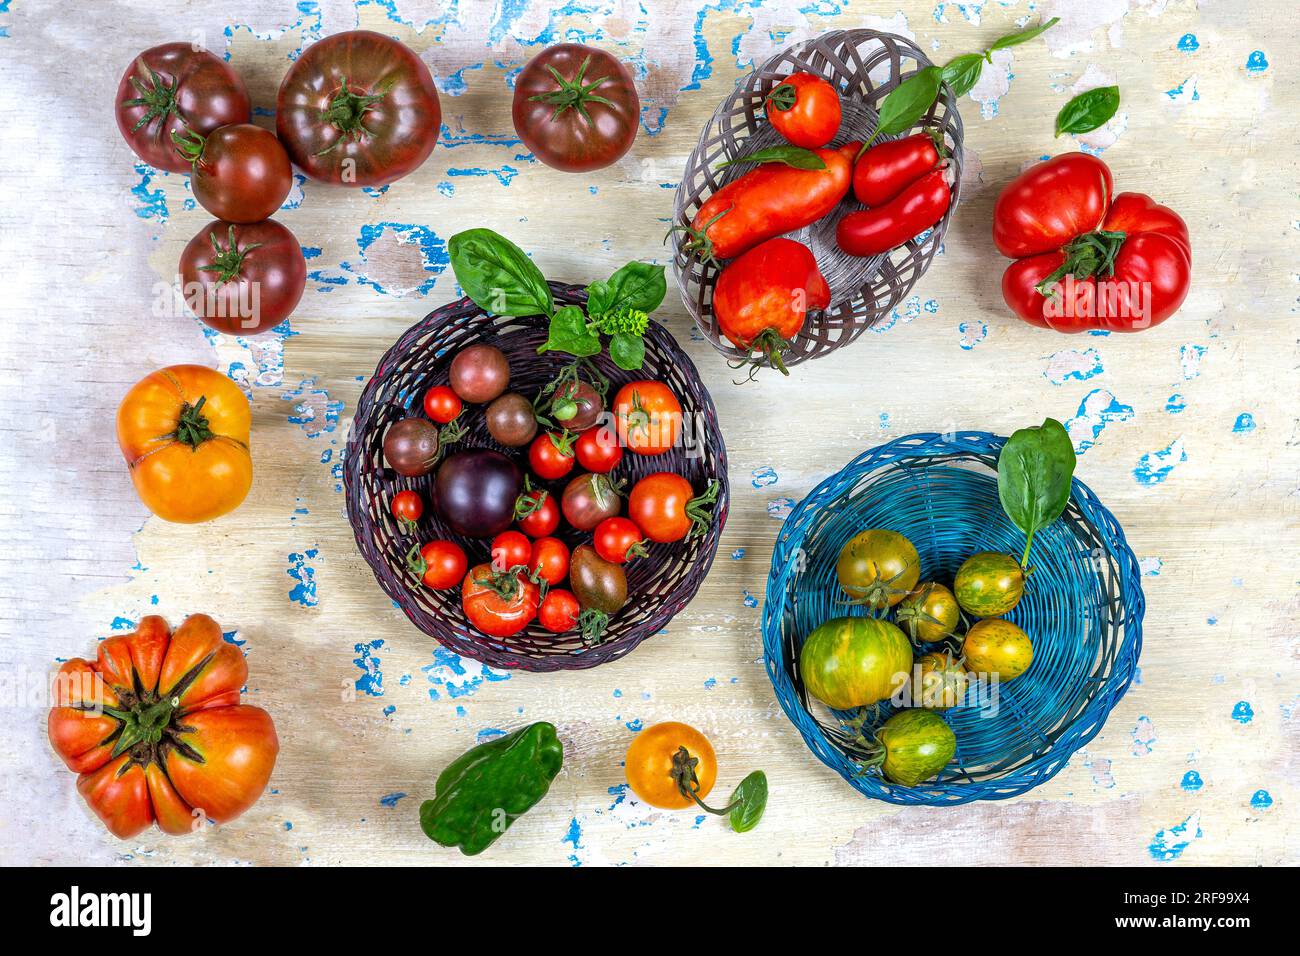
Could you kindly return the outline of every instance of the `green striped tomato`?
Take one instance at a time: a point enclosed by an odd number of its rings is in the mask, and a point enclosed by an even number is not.
[[[942,584],[928,582],[920,586],[899,604],[896,616],[898,625],[917,643],[935,643],[953,633],[959,623],[960,613],[957,602],[952,592]]]
[[[935,775],[949,763],[956,751],[956,736],[943,718],[931,711],[909,709],[897,713],[888,719],[876,734],[876,740],[884,747],[885,755],[882,771],[887,780],[904,786],[913,787]]]
[[[1029,669],[1033,659],[1033,648],[1029,637],[1022,629],[1012,622],[1000,619],[987,619],[975,623],[967,633],[963,645],[966,671],[980,674],[996,674],[1001,681],[1007,681],[1019,676]]]
[[[920,563],[917,549],[904,535],[885,529],[870,529],[859,533],[844,545],[838,557],[836,569],[840,585],[855,602],[878,610],[896,605],[916,587],[920,573]]]
[[[873,704],[890,697],[907,681],[912,664],[911,644],[900,629],[887,621],[861,617],[840,617],[822,624],[811,633],[803,645],[800,657],[800,670],[804,683],[810,694],[834,709],[845,710]]]
[[[993,552],[979,552],[966,559],[959,569],[954,582],[954,591],[961,608],[971,615],[982,618],[1001,616],[1014,608],[1023,596],[1025,580],[1024,572],[1017,560],[1009,554]]]

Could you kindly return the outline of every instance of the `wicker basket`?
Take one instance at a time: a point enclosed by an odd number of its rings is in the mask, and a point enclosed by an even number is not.
[[[593,360],[610,383],[610,398],[622,383],[642,378],[662,380],[674,390],[683,408],[683,432],[692,439],[659,456],[626,455],[611,477],[626,480],[628,488],[650,472],[671,471],[687,477],[699,492],[714,478],[721,485],[713,523],[706,534],[673,545],[649,544],[649,555],[628,565],[629,603],[611,619],[604,641],[589,648],[576,632],[554,636],[535,623],[513,638],[490,638],[467,625],[458,588],[436,592],[421,586],[404,558],[412,544],[444,537],[462,545],[472,565],[489,561],[489,542],[455,536],[430,508],[414,534],[403,532],[388,511],[393,494],[412,487],[427,499],[433,476],[408,480],[384,465],[381,442],[390,423],[419,412],[423,394],[430,386],[447,383],[449,366],[458,349],[484,342],[501,348],[511,361],[511,389],[532,397],[571,357],[535,351],[546,339],[547,320],[541,316],[522,318],[492,317],[466,298],[440,308],[407,330],[383,357],[359,401],[347,449],[345,477],[347,512],[359,547],[383,589],[419,629],[453,651],[496,667],[544,671],[590,667],[623,656],[656,632],[689,603],[712,564],[729,507],[726,453],[714,405],[694,366],[667,331],[652,321],[645,337],[645,366],[635,374],[617,368],[604,353]],[[512,455],[526,471],[526,454],[500,446],[488,435],[479,406],[469,406],[466,437],[447,451],[486,447]],[[585,304],[586,294],[580,287],[549,283],[558,304]],[[556,534],[571,547],[590,537],[567,527]],[[568,478],[534,484],[559,494]]]
[[[841,92],[843,123],[832,145],[869,138],[875,127],[879,102],[896,86],[931,63],[917,46],[901,36],[861,29],[831,32],[784,49],[745,77],[715,112],[690,157],[676,195],[674,223],[686,227],[713,192],[755,167],[746,163],[715,170],[717,164],[784,142],[763,115],[765,96],[789,74],[801,71],[823,76]],[[844,254],[835,243],[835,227],[842,215],[859,207],[851,192],[838,209],[818,222],[788,235],[810,247],[831,290],[833,303],[824,311],[811,313],[784,360],[787,366],[830,353],[891,315],[934,259],[959,200],[962,162],[962,124],[951,91],[945,84],[930,111],[904,136],[927,128],[940,134],[950,156],[956,178],[949,210],[934,228],[881,256],[857,257]],[[716,264],[702,261],[686,252],[686,235],[680,233],[673,270],[685,304],[703,335],[723,354],[738,360],[746,355],[721,336],[711,306],[714,285],[720,270]]]
[[[872,449],[817,486],[790,514],[776,543],[762,620],[767,669],[781,705],[815,754],[865,795],[901,805],[954,805],[981,799],[1001,799],[1021,794],[1051,778],[1096,734],[1133,679],[1139,659],[1144,602],[1138,564],[1116,520],[1085,485],[1076,480],[1064,516],[1035,536],[1031,561],[1033,569],[1020,604],[1006,616],[1030,634],[1035,650],[1033,665],[1022,676],[999,685],[996,706],[960,706],[943,712],[958,740],[955,760],[933,780],[911,788],[890,783],[873,771],[861,774],[857,763],[865,756],[839,715],[808,699],[797,664],[803,640],[819,623],[845,614],[834,567],[841,547],[860,530],[880,526],[906,535],[918,548],[924,579],[950,583],[964,557],[982,549],[1020,554],[1025,538],[1000,509],[995,473],[997,454],[1006,440],[980,431],[954,435],[914,434]],[[891,709],[886,703],[877,719],[884,721]]]

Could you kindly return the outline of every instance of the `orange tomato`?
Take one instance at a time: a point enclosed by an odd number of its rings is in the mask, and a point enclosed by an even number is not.
[[[629,786],[641,801],[662,809],[683,809],[696,806],[695,801],[682,792],[674,775],[674,756],[680,748],[685,748],[691,758],[696,758],[695,774],[698,782],[697,796],[702,800],[707,797],[716,780],[717,766],[715,751],[704,735],[688,725],[678,722],[665,722],[650,726],[639,733],[627,750],[625,764]]]
[[[152,513],[170,522],[192,523],[210,520],[236,509],[246,497],[253,479],[249,446],[251,412],[247,398],[228,377],[212,369],[196,365],[176,365],[153,372],[130,389],[117,410],[117,438],[139,497]]]
[[[633,451],[645,455],[660,455],[675,446],[682,424],[682,411],[679,401],[667,385],[659,381],[641,380],[625,384],[616,395],[613,405],[619,441]]]

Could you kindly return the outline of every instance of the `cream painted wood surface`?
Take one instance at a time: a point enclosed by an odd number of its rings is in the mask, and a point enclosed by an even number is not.
[[[1296,390],[1300,187],[1295,150],[1297,32],[1293,4],[1119,0],[975,3],[697,0],[601,0],[589,5],[342,0],[63,4],[0,0],[0,220],[5,274],[0,519],[0,643],[6,730],[0,739],[0,861],[8,863],[462,864],[422,836],[415,817],[440,768],[482,736],[540,718],[556,722],[567,745],[566,767],[549,797],[476,864],[791,863],[1296,863],[1300,762]],[[717,564],[692,606],[629,658],[593,671],[540,676],[494,672],[440,652],[382,594],[352,543],[338,475],[350,414],[380,355],[408,324],[456,295],[443,244],[457,229],[489,225],[526,247],[550,278],[587,282],[634,258],[657,258],[679,173],[703,123],[740,74],[784,44],[832,28],[867,26],[906,34],[941,61],[1052,13],[1063,22],[1040,41],[1001,53],[963,103],[971,177],[944,252],[891,325],[828,358],[745,388],[691,329],[674,288],[660,316],[695,358],[717,402],[731,458],[734,503]],[[911,432],[973,427],[1003,433],[1048,415],[1067,421],[1082,451],[1079,473],[1121,520],[1144,567],[1148,608],[1140,678],[1095,740],[1053,781],[1019,800],[944,810],[897,808],[865,800],[812,757],[777,705],[762,666],[757,619],[782,509],[866,447]],[[287,332],[248,341],[204,334],[198,322],[160,307],[183,245],[209,218],[191,202],[186,179],[137,165],[112,124],[111,99],[121,71],[140,48],[191,38],[228,57],[246,79],[264,125],[288,61],[316,37],[360,26],[392,33],[421,53],[443,90],[444,138],[423,169],[379,194],[300,186],[280,216],[311,254],[308,291]],[[150,612],[178,621],[199,610],[216,616],[249,657],[248,699],[274,714],[283,748],[269,791],[241,820],[189,839],[112,839],[86,809],[44,738],[44,709],[23,690],[57,664]],[[1081,145],[1102,150],[1120,189],[1147,190],[1185,215],[1194,237],[1194,291],[1177,317],[1136,337],[1062,337],[1020,325],[1002,305],[988,227],[994,195],[1026,162]],[[147,518],[112,440],[113,411],[127,386],[154,368],[184,360],[218,366],[246,387],[253,400],[256,484],[240,511],[209,526],[182,527]],[[511,76],[544,43],[588,38],[634,63],[645,108],[641,135],[624,161],[588,177],[562,174],[533,161],[510,127]],[[714,820],[651,811],[626,793],[620,761],[635,728],[668,718],[696,724],[715,740],[725,789],[756,767],[768,771],[773,799],[759,831],[739,837]],[[1073,91],[1112,81],[1124,91],[1120,116],[1083,144],[1052,138],[1052,117]]]

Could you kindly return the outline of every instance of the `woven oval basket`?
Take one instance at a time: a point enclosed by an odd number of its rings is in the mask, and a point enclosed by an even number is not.
[[[1140,650],[1144,602],[1138,564],[1117,521],[1078,479],[1063,517],[1035,535],[1024,597],[1006,617],[1024,629],[1034,643],[1034,663],[1023,675],[998,685],[994,700],[942,712],[957,736],[956,758],[934,779],[912,788],[888,782],[875,771],[862,774],[857,763],[866,755],[843,724],[850,715],[832,712],[805,692],[797,664],[804,639],[819,624],[841,615],[869,613],[862,607],[843,606],[834,564],[843,545],[859,531],[877,526],[905,534],[919,550],[922,579],[950,584],[964,558],[981,549],[1021,554],[1025,537],[1001,511],[996,480],[996,459],[1006,439],[977,431],[954,435],[918,434],[897,439],[867,452],[818,485],[787,517],[775,548],[762,621],[767,670],[782,707],[819,758],[867,796],[902,805],[952,805],[1019,795],[1044,782],[1063,768],[1071,755],[1095,736],[1134,678]],[[892,712],[886,702],[876,723]]]
[[[726,452],[713,403],[690,359],[664,328],[652,321],[645,335],[645,365],[634,374],[617,368],[604,352],[593,360],[610,384],[610,399],[621,384],[643,378],[663,381],[673,389],[683,408],[683,442],[659,457],[627,453],[610,477],[627,481],[624,493],[642,477],[661,470],[682,474],[701,493],[712,479],[721,485],[712,525],[705,534],[672,545],[648,543],[650,554],[627,565],[629,603],[612,617],[604,640],[587,647],[577,632],[555,636],[535,623],[509,639],[488,637],[467,625],[458,588],[437,591],[422,587],[405,562],[411,544],[443,537],[461,544],[472,565],[489,562],[489,541],[455,536],[430,507],[414,535],[403,532],[388,511],[392,496],[406,488],[418,490],[427,502],[434,475],[415,479],[403,478],[384,464],[381,442],[389,424],[420,411],[423,393],[433,385],[447,384],[449,365],[459,349],[481,342],[504,350],[511,363],[510,389],[532,398],[572,357],[535,351],[547,338],[546,317],[492,317],[466,297],[437,310],[413,326],[386,352],[361,396],[347,448],[344,477],[348,515],[359,547],[381,587],[418,628],[455,652],[496,667],[543,671],[589,667],[622,657],[659,630],[692,599],[712,564],[729,507]],[[509,454],[527,472],[526,453],[500,446],[488,435],[480,406],[467,406],[469,431],[463,440],[447,447],[446,454],[473,448],[488,448]],[[549,283],[558,304],[585,304],[587,294],[581,287]],[[563,525],[556,535],[571,547],[591,537]],[[558,482],[533,482],[558,495],[577,469]]]
[[[785,142],[765,119],[765,97],[790,73],[807,72],[824,77],[841,93],[842,125],[831,145],[867,140],[875,129],[880,101],[904,80],[932,64],[918,46],[901,36],[864,29],[831,32],[782,50],[740,81],[738,88],[719,105],[689,158],[676,195],[674,224],[687,227],[711,194],[755,167],[748,163],[716,169],[717,164]],[[809,246],[831,290],[832,303],[826,310],[812,312],[783,360],[789,365],[828,354],[889,317],[909,293],[938,252],[960,195],[963,132],[961,120],[951,91],[946,85],[926,115],[900,137],[928,129],[940,135],[954,166],[955,180],[949,210],[935,227],[885,254],[871,257],[848,256],[837,247],[835,228],[842,215],[861,207],[850,193],[838,208],[818,222],[787,235]],[[703,335],[723,354],[738,361],[746,356],[721,335],[712,311],[712,293],[721,269],[686,252],[687,235],[681,232],[672,267],[685,304]]]

